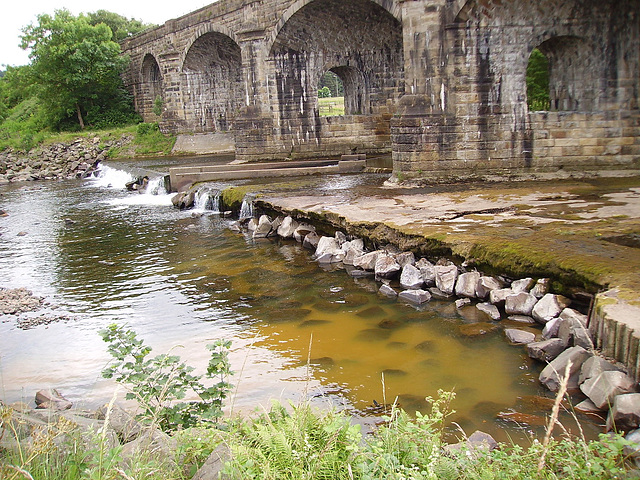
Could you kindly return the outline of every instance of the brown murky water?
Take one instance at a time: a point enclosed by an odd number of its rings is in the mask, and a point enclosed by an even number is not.
[[[478,321],[474,307],[458,311],[452,302],[433,301],[420,309],[380,297],[373,279],[354,279],[342,270],[324,270],[312,261],[310,253],[294,242],[252,240],[228,230],[229,221],[210,214],[199,215],[173,210],[168,196],[126,193],[114,178],[108,182],[63,182],[1,187],[0,207],[10,214],[0,220],[0,288],[27,287],[50,302],[46,309],[29,316],[64,318],[59,322],[22,330],[13,316],[0,316],[0,397],[7,401],[31,400],[37,388],[58,387],[68,398],[82,406],[93,407],[111,398],[115,385],[99,376],[109,357],[97,331],[112,322],[127,323],[159,353],[171,348],[189,362],[203,369],[207,361],[205,345],[218,337],[232,339],[233,383],[238,386],[228,410],[247,412],[260,404],[268,408],[270,398],[297,402],[307,397],[319,405],[334,405],[370,422],[383,411],[376,406],[396,400],[408,411],[427,410],[426,396],[436,396],[438,389],[457,391],[455,419],[468,434],[479,428],[501,439],[525,437],[538,429],[550,407],[537,380],[540,367],[529,359],[522,348],[506,344],[501,330],[475,337],[463,335],[460,326]],[[528,423],[517,424],[503,418],[515,418]],[[595,433],[598,427],[587,424],[587,431]],[[327,186],[340,179],[327,177]]]

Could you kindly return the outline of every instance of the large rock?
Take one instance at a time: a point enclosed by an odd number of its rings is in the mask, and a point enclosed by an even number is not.
[[[383,252],[379,251],[372,252],[366,253],[360,256],[355,258],[354,261],[353,266],[366,270],[374,271],[376,262],[378,256],[383,254]]]
[[[430,262],[426,259],[422,258],[416,263],[416,267],[419,268],[424,282],[427,287],[434,287],[436,284],[436,272],[435,265]]]
[[[523,292],[518,293],[507,296],[505,302],[505,312],[509,315],[523,315],[532,316],[532,312],[534,307],[538,301],[537,298],[529,293]]]
[[[290,216],[286,216],[277,230],[278,235],[284,238],[293,238],[294,233],[297,227],[298,229],[298,223]]]
[[[398,299],[411,303],[415,305],[420,305],[427,302],[431,300],[431,295],[429,292],[419,289],[415,289],[411,290],[404,290],[398,294]]]
[[[505,334],[510,343],[517,344],[529,344],[535,342],[535,335],[534,333],[518,329],[507,328],[509,329],[505,329]]]
[[[542,324],[545,324],[552,319],[558,317],[563,310],[572,302],[567,298],[560,295],[550,294],[546,294],[536,303],[532,311],[532,317]]]
[[[618,367],[604,358],[595,355],[586,361],[585,361],[581,369],[579,380],[581,384],[587,380],[596,377],[606,371],[621,371]]]
[[[578,386],[580,369],[582,365],[593,354],[578,345],[567,349],[547,365],[540,374],[539,378],[541,383],[547,387],[551,391],[557,391],[565,374],[566,366],[571,363],[567,385],[567,389],[576,389]]]
[[[530,357],[546,363],[550,362],[560,355],[566,349],[566,345],[559,338],[553,338],[551,339],[530,343],[527,346],[527,352]]]
[[[640,393],[630,393],[617,396],[613,403],[613,407],[610,411],[607,420],[607,430],[615,429],[618,431],[629,431],[640,427]]]
[[[56,411],[68,410],[72,407],[72,403],[65,398],[55,389],[44,389],[37,392],[35,396],[35,402],[38,409],[48,409]]]
[[[374,270],[376,277],[384,279],[392,279],[397,275],[401,268],[400,266],[391,255],[383,254],[377,257],[375,265]]]
[[[419,289],[424,283],[420,270],[420,269],[409,263],[404,265],[400,278],[400,284],[403,288],[408,289]]]
[[[624,373],[619,371],[605,371],[594,377],[587,379],[580,387],[581,390],[599,409],[604,410],[611,406],[615,397],[621,394],[632,393],[636,391],[636,385],[633,379],[628,376]]]
[[[542,333],[543,338],[547,339],[552,338],[557,338],[560,326],[562,319],[558,317],[551,320],[545,324],[543,328]]]
[[[521,293],[523,292],[528,293],[533,286],[535,285],[535,281],[531,278],[526,278],[513,281],[511,285],[511,289],[516,293]]]
[[[379,289],[378,292],[382,295],[391,298],[395,298],[399,295],[398,294],[392,287],[386,284],[382,284]]]
[[[254,239],[262,238],[266,238],[272,230],[272,222],[270,218],[266,215],[262,215],[259,219],[257,227],[252,234]]]
[[[224,465],[231,460],[231,448],[224,443],[221,443],[209,456],[205,462],[190,480],[208,480],[229,478],[227,475],[223,474]]]
[[[314,231],[309,233],[304,237],[304,238],[302,243],[303,247],[308,249],[316,251],[314,250],[317,248],[320,238],[317,233]]]
[[[557,334],[558,338],[561,338],[567,345],[572,346],[577,345],[589,350],[593,350],[594,346],[591,334],[586,327],[586,321],[581,314],[570,309],[564,309],[560,317],[558,317],[559,323]]]
[[[531,289],[530,293],[532,293],[537,298],[541,298],[548,293],[549,287],[549,278],[541,278],[536,282],[535,286]]]
[[[516,294],[509,288],[502,288],[500,289],[493,290],[489,292],[489,302],[494,305],[504,305],[506,301],[506,298],[510,296]]]
[[[396,261],[400,266],[404,268],[404,266],[409,265],[415,265],[416,261],[413,252],[401,252],[403,253],[396,254],[394,257]]]
[[[487,276],[481,276],[476,286],[476,296],[481,299],[486,299],[489,295],[491,291],[500,289],[504,286],[499,280],[493,277]]]
[[[356,258],[360,257],[364,252],[364,243],[362,239],[356,239],[349,241],[345,242],[341,245],[341,249],[345,252],[345,257],[343,261],[344,265],[353,265]]]
[[[166,466],[175,464],[175,454],[177,447],[177,441],[157,428],[150,427],[146,429],[134,440],[125,444],[122,449],[121,454],[122,460],[125,465],[130,465],[144,455],[145,461],[152,462]]]
[[[323,264],[336,263],[342,261],[344,257],[344,252],[340,247],[338,241],[333,237],[322,236],[319,240],[314,257],[318,262]]]
[[[436,277],[435,281],[436,283],[436,287],[444,293],[450,295],[454,293],[455,286],[458,276],[458,268],[454,265],[436,265],[435,268]]]
[[[137,420],[134,415],[117,404],[110,406],[107,404],[96,410],[96,418],[100,420],[108,420],[108,423],[123,443],[127,443],[136,439],[143,431],[143,426]]]
[[[476,287],[482,275],[478,272],[467,272],[458,276],[455,286],[455,294],[460,297],[475,298],[476,296]]]

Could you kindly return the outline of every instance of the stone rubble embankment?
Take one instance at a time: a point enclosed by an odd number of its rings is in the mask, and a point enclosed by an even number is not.
[[[549,292],[549,278],[525,278],[513,280],[500,276],[491,276],[457,265],[445,258],[436,259],[416,258],[412,252],[401,252],[392,244],[374,251],[366,251],[363,239],[355,238],[349,239],[345,233],[339,231],[333,236],[320,236],[314,226],[307,223],[299,223],[290,216],[273,219],[266,215],[241,220],[230,227],[236,231],[247,231],[255,239],[275,237],[294,239],[313,252],[313,259],[323,265],[342,264],[347,273],[354,277],[372,276],[380,283],[379,294],[418,306],[428,302],[433,298],[454,300],[458,309],[475,308],[485,316],[484,320],[460,325],[459,332],[462,336],[473,337],[503,330],[507,341],[514,345],[524,346],[531,358],[547,364],[539,376],[540,382],[553,392],[557,391],[569,363],[568,389],[574,393],[581,393],[585,399],[575,407],[578,411],[606,416],[608,429],[631,431],[640,428],[640,387],[621,365],[603,358],[595,348],[588,316],[570,307],[571,299]]]
[[[99,137],[87,138],[79,138],[68,144],[59,143],[37,147],[26,153],[12,149],[6,149],[0,153],[0,185],[15,182],[43,180],[83,178],[90,175],[101,161],[105,160],[110,149],[116,147],[120,147],[131,140],[125,136],[117,140],[110,140],[103,143]]]

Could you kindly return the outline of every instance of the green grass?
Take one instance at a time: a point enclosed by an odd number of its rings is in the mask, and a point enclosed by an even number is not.
[[[344,97],[329,97],[325,98],[318,98],[318,107],[320,116],[339,116],[345,114]]]

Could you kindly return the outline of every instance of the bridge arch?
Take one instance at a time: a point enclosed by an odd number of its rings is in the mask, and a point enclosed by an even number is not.
[[[368,137],[368,143],[381,148],[385,141],[390,149],[390,109],[404,92],[404,60],[402,22],[388,11],[395,3],[369,0],[352,0],[348,2],[341,0],[299,0],[289,11],[288,20],[280,27],[267,55],[268,65],[272,79],[269,93],[284,144],[291,144],[295,147],[307,145],[319,145],[337,141],[338,131],[352,133],[350,140],[345,133],[342,139],[346,142]],[[319,118],[317,85],[320,78],[329,69],[341,77],[345,86],[345,118],[332,120],[331,127]],[[347,117],[358,114],[366,115],[369,119],[355,119]],[[359,146],[353,145],[347,152]],[[335,125],[338,120],[343,125]]]
[[[143,58],[139,71],[140,77],[140,90],[141,100],[138,105],[138,110],[145,121],[158,121],[158,116],[155,107],[158,97],[160,99],[159,104],[161,105],[164,100],[163,75],[156,57],[153,53],[146,53]]]
[[[185,52],[180,71],[183,112],[186,123],[193,126],[194,132],[226,132],[232,130],[238,112],[244,106],[245,88],[242,72],[242,54],[239,45],[232,37],[209,25],[199,30],[200,35],[191,42]]]

